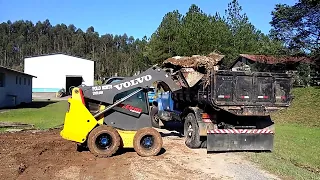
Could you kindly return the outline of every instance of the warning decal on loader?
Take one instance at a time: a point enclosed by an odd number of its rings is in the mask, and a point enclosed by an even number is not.
[[[126,109],[132,112],[140,114],[142,111],[142,109],[140,108],[135,107],[128,104],[124,105],[125,104],[119,104],[119,108],[120,107],[124,109]]]

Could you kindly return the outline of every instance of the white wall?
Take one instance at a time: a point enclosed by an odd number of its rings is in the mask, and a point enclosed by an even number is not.
[[[94,85],[94,61],[79,58],[65,55],[61,54],[54,54],[56,55],[39,56],[37,57],[25,58],[24,65],[24,73],[31,74],[37,77],[33,82],[33,91],[36,92],[34,88],[49,88],[58,89],[65,88],[66,82],[66,75],[78,75],[83,77],[84,81],[83,83],[89,86]]]
[[[32,78],[33,77],[22,74],[6,70],[2,70],[0,71],[5,73],[5,82],[4,87],[0,87],[0,108],[7,107],[11,107],[17,105],[21,103],[28,103],[32,102]],[[16,97],[16,104],[14,104],[13,97],[8,96],[11,95],[15,95]],[[24,78],[26,78],[26,84],[24,84]],[[18,81],[16,84],[16,77],[18,77]],[[21,85],[19,82],[20,77],[21,79]],[[27,82],[30,81],[30,84]]]

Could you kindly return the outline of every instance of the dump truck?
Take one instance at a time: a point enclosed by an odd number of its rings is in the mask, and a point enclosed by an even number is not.
[[[164,63],[163,67],[169,67],[175,79],[179,81],[182,87],[180,90],[173,92],[164,91],[158,93],[157,102],[157,112],[154,119],[161,121],[165,124],[171,121],[180,121],[183,127],[181,132],[185,137],[185,144],[191,148],[207,148],[207,151],[248,151],[252,150],[257,151],[272,151],[275,131],[274,124],[270,116],[273,112],[288,108],[292,101],[293,97],[291,93],[292,85],[292,74],[283,73],[219,70],[213,67],[218,63],[212,63],[211,67],[200,66],[202,60],[207,60],[202,57],[197,56],[189,58],[185,58],[185,61],[177,59],[169,59]]]

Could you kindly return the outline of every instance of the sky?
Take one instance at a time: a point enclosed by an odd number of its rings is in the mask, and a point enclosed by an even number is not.
[[[214,14],[218,12],[223,16],[230,0],[200,0],[196,1],[188,0],[165,0],[157,1],[137,0],[133,1],[127,0],[108,1],[104,0],[94,0],[96,1],[81,0],[0,0],[0,22],[6,22],[9,20],[13,22],[17,20],[29,20],[33,22],[42,21],[48,19],[53,26],[59,23],[69,24],[73,24],[84,31],[91,26],[101,35],[108,33],[115,34],[122,34],[127,33],[128,36],[132,36],[140,39],[144,36],[150,37],[157,28],[162,20],[163,16],[170,11],[177,10],[182,14],[186,13],[191,4],[195,4],[207,14]],[[249,17],[249,21],[258,29],[267,34],[271,28],[269,23],[272,19],[271,12],[277,3],[284,3],[290,5],[296,4],[297,0],[237,0],[242,7],[243,11]]]

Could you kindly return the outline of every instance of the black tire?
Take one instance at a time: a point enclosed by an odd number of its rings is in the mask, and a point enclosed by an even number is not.
[[[189,113],[184,119],[184,128],[185,144],[190,148],[199,148],[201,144],[202,143],[200,139],[199,128],[194,114],[193,113]]]
[[[134,149],[138,155],[145,157],[151,156],[155,156],[161,151],[163,143],[162,138],[160,134],[156,129],[148,127],[138,130],[134,137],[133,143]],[[151,140],[150,144],[147,142],[145,142],[149,140],[150,142]]]
[[[104,125],[100,125],[92,130],[89,135],[87,141],[87,145],[91,153],[95,155],[97,157],[109,157],[116,153],[120,146],[121,140],[120,136],[117,130],[112,127]],[[102,142],[102,141],[106,141],[107,142]],[[110,143],[107,141],[111,141]]]
[[[207,148],[207,140],[204,141],[203,140],[200,147],[203,148]]]
[[[154,106],[152,106],[150,112],[152,126],[156,128],[160,128],[159,121],[158,112],[158,108]]]

